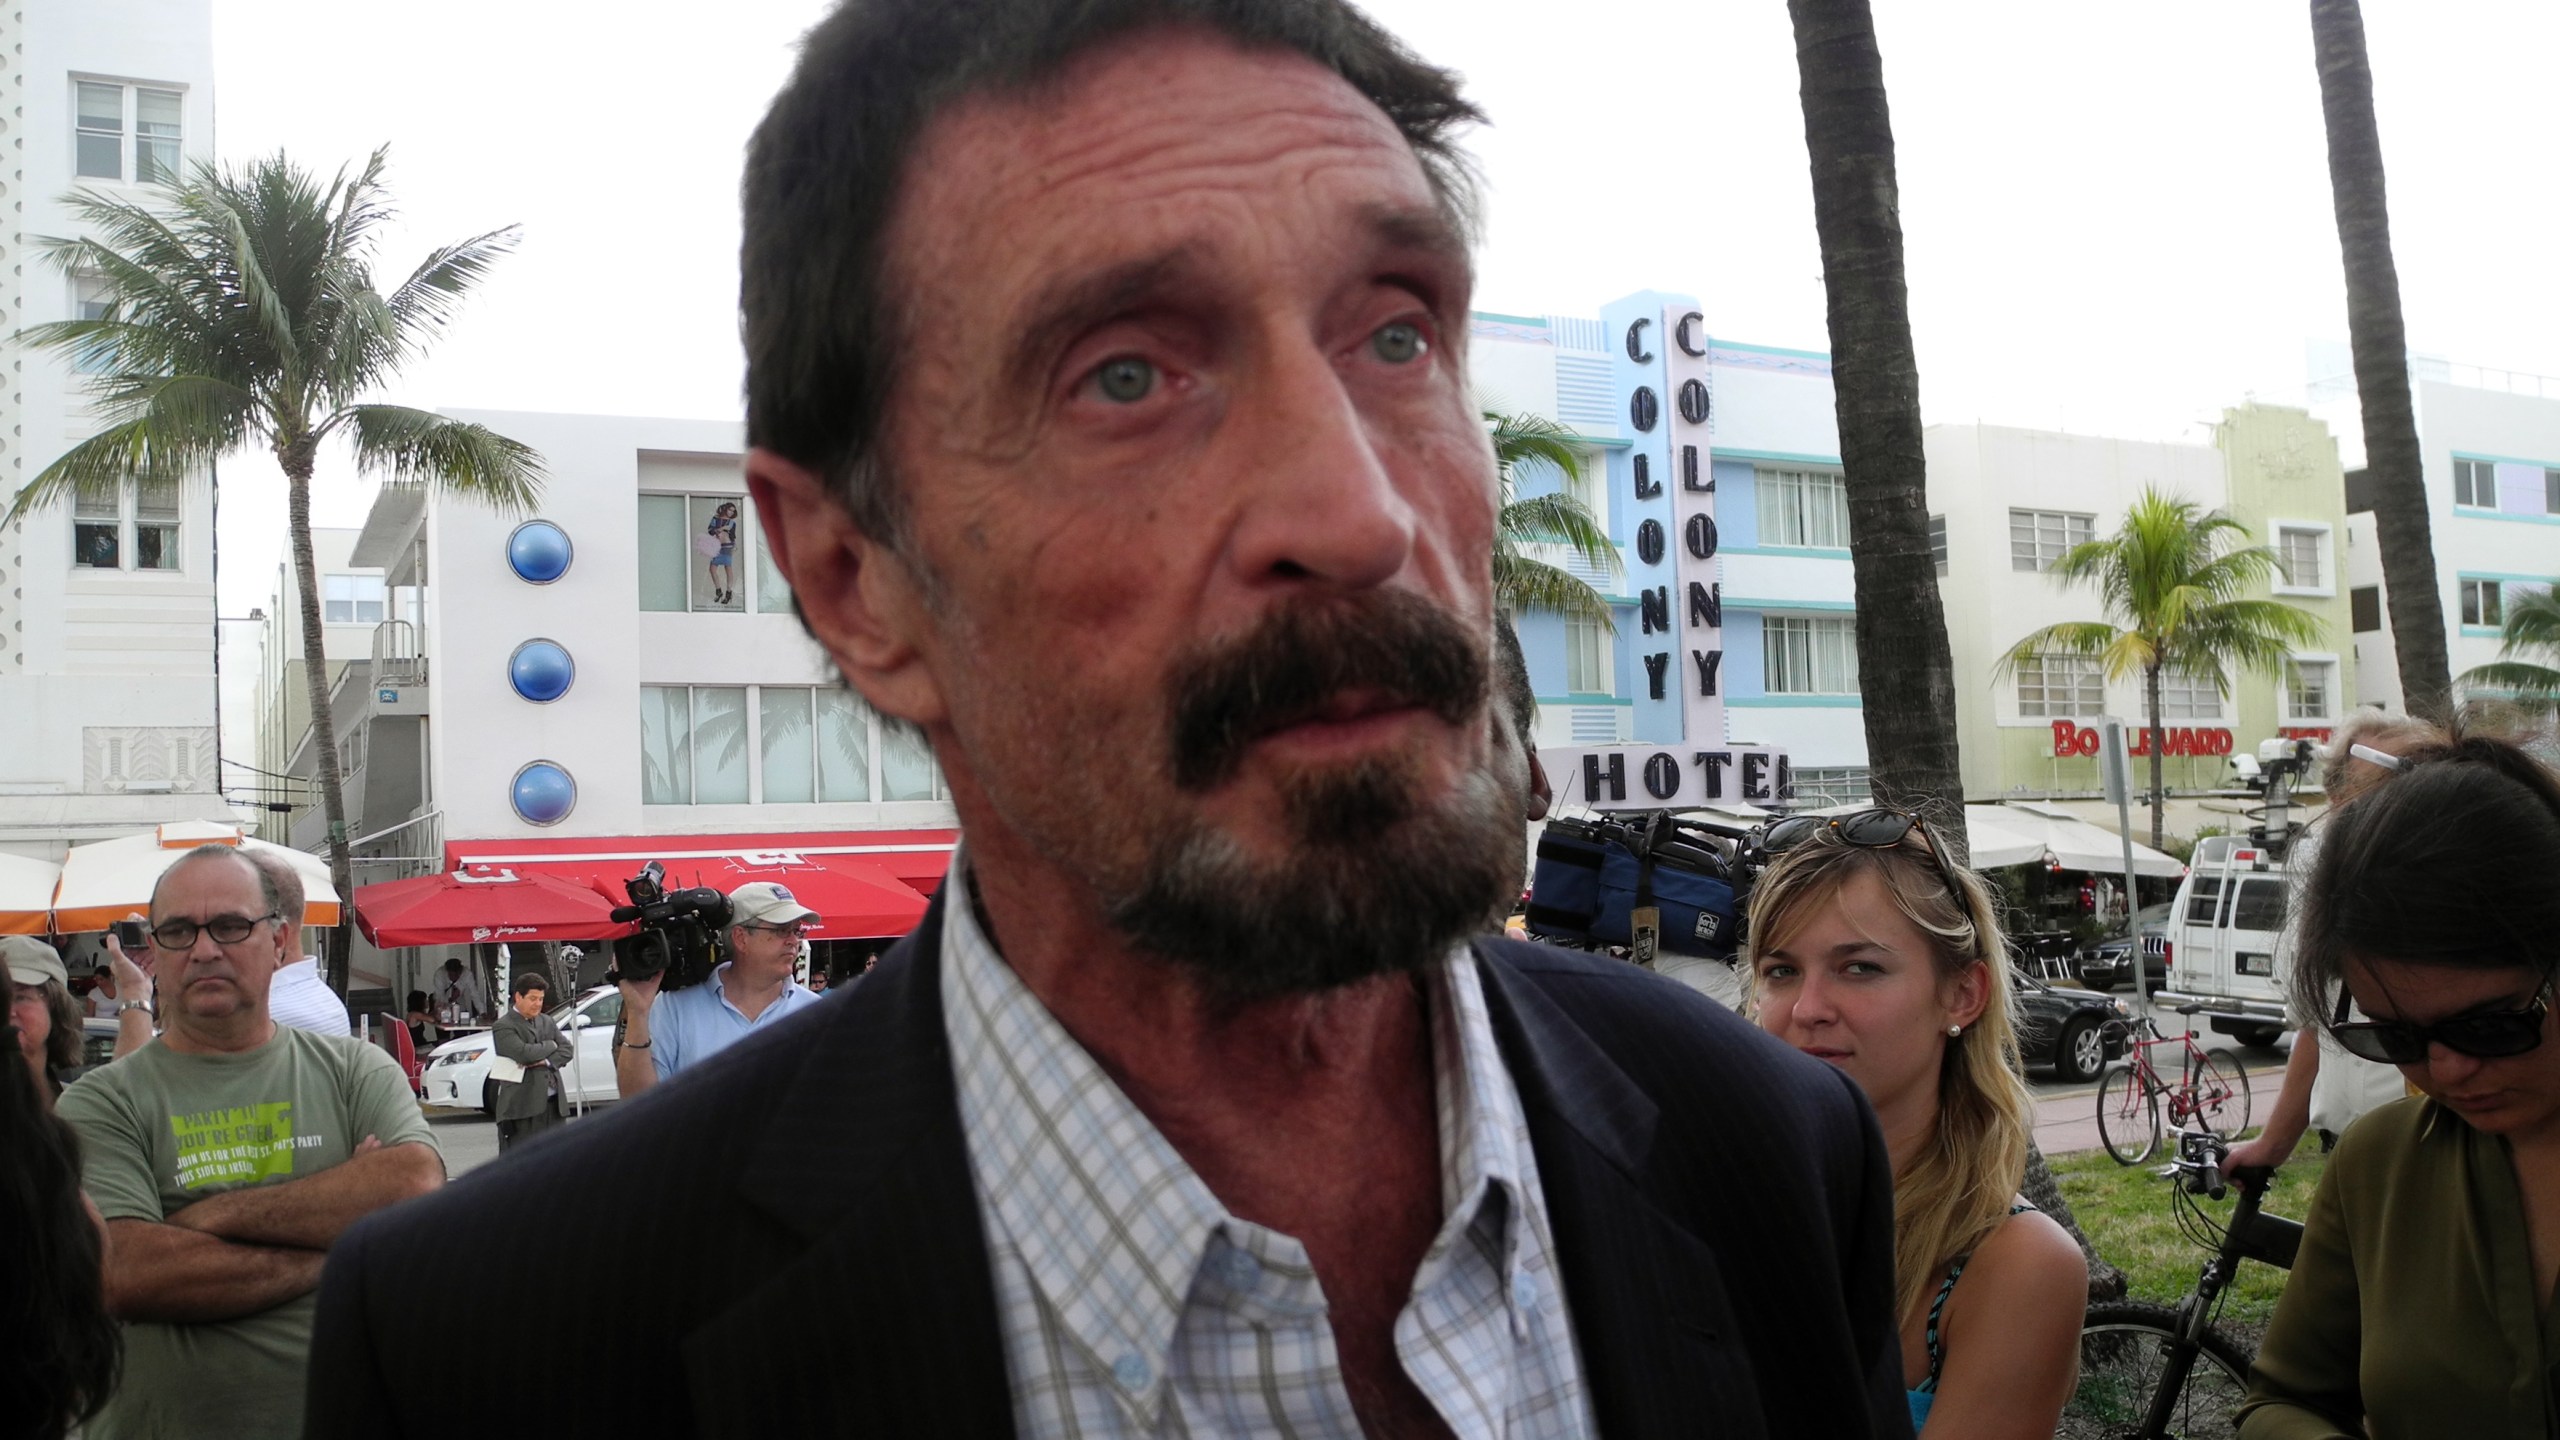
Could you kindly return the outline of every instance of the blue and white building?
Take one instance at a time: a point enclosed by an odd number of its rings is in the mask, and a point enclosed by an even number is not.
[[[1559,547],[1538,556],[1582,575],[1609,596],[1616,630],[1538,612],[1515,617],[1539,703],[1538,742],[1561,804],[1621,807],[1799,803],[1818,805],[1866,796],[1868,765],[1860,706],[1848,525],[1828,356],[1716,339],[1694,298],[1646,290],[1606,304],[1597,317],[1475,315],[1470,370],[1485,409],[1550,416],[1579,435],[1589,462],[1577,492],[1619,549],[1618,575],[1598,573]],[[1515,478],[1526,496],[1567,483],[1539,466]]]

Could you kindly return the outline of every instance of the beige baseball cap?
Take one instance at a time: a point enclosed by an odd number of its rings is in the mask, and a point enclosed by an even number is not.
[[[11,980],[16,983],[34,985],[49,981],[67,986],[68,974],[60,958],[50,945],[33,936],[14,935],[0,938],[0,959],[4,959]]]
[[[779,925],[820,919],[818,913],[801,904],[787,887],[774,882],[753,882],[739,887],[729,894],[734,922],[767,925]]]

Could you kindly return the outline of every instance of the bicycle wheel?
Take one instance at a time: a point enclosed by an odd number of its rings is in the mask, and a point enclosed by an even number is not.
[[[2138,1165],[2151,1155],[2161,1139],[2158,1096],[2144,1085],[2140,1074],[2132,1066],[2120,1064],[2108,1069],[2097,1090],[2096,1111],[2099,1133],[2107,1152],[2122,1165]]]
[[[2218,1048],[2205,1053],[2197,1073],[2193,1100],[2196,1119],[2225,1141],[2237,1141],[2251,1119],[2252,1101],[2247,1074],[2237,1056],[2227,1048]]]
[[[2141,1302],[2121,1301],[2092,1303],[2084,1321],[2078,1382],[2055,1433],[2058,1440],[2224,1440],[2237,1435],[2234,1413],[2246,1395],[2250,1355],[2210,1325],[2201,1336],[2201,1347],[2178,1390],[2166,1429],[2146,1432],[2144,1425],[2168,1371],[2178,1316],[2174,1307]]]

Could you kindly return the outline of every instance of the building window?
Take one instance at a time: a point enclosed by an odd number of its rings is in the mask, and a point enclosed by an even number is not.
[[[2288,660],[2285,673],[2285,701],[2286,719],[2293,721],[2315,721],[2331,717],[2333,663],[2325,661]]]
[[[2560,468],[2546,468],[2544,475],[2546,514],[2560,515]]]
[[[324,576],[324,624],[379,623],[386,619],[385,587],[383,577],[351,574],[332,574]]]
[[[2210,678],[2199,677],[2173,667],[2161,673],[2161,715],[2162,719],[2216,720],[2221,718],[2223,697],[2220,686]]]
[[[75,84],[75,177],[119,181],[129,178],[144,184],[174,184],[179,181],[183,96],[181,91],[81,80]]]
[[[2045,655],[2022,657],[2015,666],[2020,718],[2072,718],[2102,714],[2105,709],[2104,680],[2097,661],[2089,656]]]
[[[2354,587],[2350,592],[2351,626],[2355,634],[2378,633],[2383,628],[2379,587]]]
[[[2461,579],[2459,583],[2461,624],[2494,628],[2503,626],[2503,584],[2494,580]]]
[[[840,687],[725,687],[640,686],[644,804],[809,804],[882,800],[929,801],[948,799],[947,787],[919,730],[880,718],[856,692]],[[754,719],[756,766],[747,765],[750,711]]]
[[[1820,616],[1763,615],[1764,687],[1768,694],[1857,694],[1859,680],[1853,616]]]
[[[2013,570],[2035,572],[2049,570],[2069,549],[2094,540],[2094,515],[2012,509],[2010,515]]]
[[[1947,516],[1941,514],[1928,516],[1928,540],[1935,575],[1942,578],[1949,575],[1949,553],[1947,533]]]
[[[642,611],[745,613],[748,582],[745,537],[756,528],[746,498],[740,495],[643,495],[639,504],[639,598]]]
[[[1821,471],[1763,470],[1758,472],[1756,489],[1760,540],[1765,545],[1845,549],[1849,544],[1844,480],[1840,473]]]
[[[2454,481],[2454,502],[2457,506],[2496,509],[2498,502],[2494,462],[2483,460],[2456,459],[2453,463]]]
[[[1576,694],[1611,694],[1609,637],[1595,618],[1569,618],[1565,621],[1567,689]]]
[[[2278,527],[2275,549],[2283,581],[2287,586],[2300,589],[2326,589],[2324,554],[2327,537],[2325,530],[2298,527]]]
[[[112,302],[112,293],[103,278],[94,274],[78,273],[72,277],[72,316],[78,320],[98,320],[106,317]],[[75,354],[71,362],[75,373],[86,375],[109,373],[113,368],[112,358],[108,353]]]
[[[77,568],[173,571],[179,569],[183,490],[177,479],[157,479],[81,487],[74,499],[74,563]]]
[[[1871,801],[1870,770],[1865,767],[1836,767],[1832,768],[1798,768],[1791,771],[1793,783],[1793,803],[1801,809],[1817,809],[1846,804],[1861,804]]]

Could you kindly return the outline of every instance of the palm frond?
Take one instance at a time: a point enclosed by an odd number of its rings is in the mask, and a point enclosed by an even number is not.
[[[0,523],[12,522],[88,488],[118,486],[128,479],[165,480],[181,478],[219,452],[186,435],[174,435],[142,418],[111,426],[77,444],[42,469],[20,489]]]
[[[1606,599],[1584,581],[1559,568],[1517,554],[1498,551],[1493,557],[1492,580],[1496,607],[1514,612],[1543,611],[1573,619],[1595,621],[1610,633],[1615,633],[1614,615]]]
[[[1586,507],[1565,493],[1558,492],[1505,503],[1497,513],[1497,547],[1516,550],[1517,545],[1535,543],[1562,544],[1571,547],[1576,554],[1614,579],[1620,573],[1620,560],[1615,546]]]
[[[1524,465],[1535,464],[1553,467],[1569,485],[1582,479],[1584,462],[1577,433],[1555,420],[1528,411],[1505,415],[1489,410],[1482,413],[1488,423],[1506,499],[1516,493],[1517,471]]]
[[[2040,628],[2016,642],[1995,661],[1995,674],[2004,677],[2012,673],[2019,662],[2044,655],[2055,654],[2095,657],[2103,655],[2116,638],[2115,628],[2096,622],[2061,622]]]
[[[483,280],[496,261],[513,250],[521,238],[520,226],[507,226],[434,250],[386,299],[396,332],[418,343],[440,331],[473,287]]]
[[[2502,660],[2487,663],[2464,671],[2458,678],[2464,687],[2503,692],[2503,696],[2524,704],[2547,706],[2560,703],[2560,669],[2522,661]]]
[[[522,513],[538,504],[545,475],[543,460],[533,449],[483,426],[408,407],[376,404],[346,407],[319,427],[322,435],[344,431],[362,471],[397,480],[417,480],[482,501],[503,512]]]

